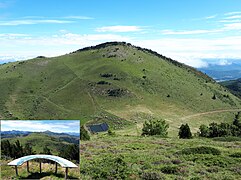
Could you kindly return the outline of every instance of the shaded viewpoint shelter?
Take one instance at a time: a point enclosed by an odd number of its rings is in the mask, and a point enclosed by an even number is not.
[[[62,168],[63,166],[65,169],[65,179],[67,179],[68,175],[68,168],[75,168],[79,167],[70,161],[61,157],[52,155],[44,155],[40,154],[42,155],[30,155],[19,158],[12,161],[7,164],[10,166],[15,166],[16,177],[17,175],[18,177],[18,166],[20,166],[24,163],[27,162],[27,171],[30,172],[29,169],[29,162],[30,160],[39,159],[45,159],[50,160],[55,162],[55,173],[57,173],[57,165],[60,164]],[[39,161],[40,169],[40,173],[42,172],[41,165],[41,161]]]

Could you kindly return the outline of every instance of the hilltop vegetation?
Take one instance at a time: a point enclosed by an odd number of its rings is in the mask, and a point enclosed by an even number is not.
[[[149,116],[168,119],[171,129],[179,127],[187,116],[202,112],[240,108],[240,100],[210,78],[197,70],[149,50],[133,46],[127,43],[113,42],[102,44],[92,47],[85,48],[62,56],[52,58],[40,57],[26,61],[17,62],[5,64],[0,66],[0,89],[1,93],[0,102],[0,119],[7,119],[55,119],[81,119],[81,123],[97,123],[105,121],[114,129],[118,129],[125,127],[134,126],[134,122],[141,123]],[[214,118],[221,121],[228,117],[232,117],[234,113],[221,113],[210,116],[199,117],[197,121],[188,120],[194,128],[199,128],[201,121],[208,122]]]
[[[240,98],[241,98],[241,78],[236,80],[225,81],[220,83],[221,84],[226,87],[234,94]]]

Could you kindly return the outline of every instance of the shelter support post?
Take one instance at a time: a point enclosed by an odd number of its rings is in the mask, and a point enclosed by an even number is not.
[[[40,168],[40,173],[42,173],[41,168],[41,161],[39,162]]]
[[[16,165],[15,164],[15,168],[16,176],[18,176],[18,169]]]
[[[27,161],[27,172],[29,173],[30,172],[29,169],[29,161]]]
[[[68,167],[66,167],[65,174],[65,180],[67,180],[68,176]]]
[[[57,174],[57,166],[58,166],[57,162],[55,162],[55,174]]]

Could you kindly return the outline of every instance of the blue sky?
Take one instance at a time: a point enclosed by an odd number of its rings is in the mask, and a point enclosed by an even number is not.
[[[54,132],[72,132],[79,133],[80,131],[80,121],[78,120],[30,120],[23,120],[25,121],[17,120],[1,120],[1,131],[7,131],[16,130],[23,131],[40,132],[48,130]]]
[[[236,59],[241,59],[241,1],[237,0],[138,0],[47,0],[0,0],[0,62],[12,61],[26,59],[40,55],[49,56],[54,56],[61,55],[88,46],[110,41],[126,41],[138,46],[152,49],[164,55],[193,66],[199,67],[208,65],[203,59]]]

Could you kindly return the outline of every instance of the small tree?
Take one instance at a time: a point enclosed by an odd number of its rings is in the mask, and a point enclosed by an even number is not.
[[[24,154],[25,155],[31,155],[35,154],[35,153],[29,143],[26,143],[24,149],[23,148]]]
[[[183,125],[185,124],[182,124],[179,129],[179,138],[186,139],[191,139],[192,137],[192,133],[191,133],[189,125],[187,124]]]
[[[168,134],[167,130],[169,127],[169,125],[164,121],[166,120],[159,119],[161,120],[156,120],[152,119],[154,120],[145,121],[144,125],[143,123],[142,135],[150,135],[150,136],[154,135],[158,135],[164,137],[166,137]]]
[[[89,136],[88,132],[83,125],[82,125],[80,129],[80,140],[90,140],[90,136]]]
[[[44,146],[43,150],[43,154],[52,155],[51,150],[46,146]]]
[[[236,127],[241,128],[241,114],[239,111],[235,116],[233,123],[233,125],[238,126]]]
[[[199,129],[200,131],[200,132],[199,136],[204,137],[209,137],[210,133],[209,127],[205,125],[202,124]]]

